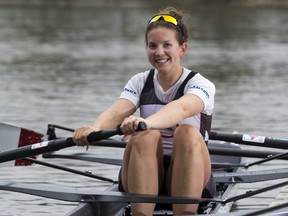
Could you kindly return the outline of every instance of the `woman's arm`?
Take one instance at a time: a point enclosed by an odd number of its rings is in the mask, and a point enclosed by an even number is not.
[[[127,117],[133,114],[136,110],[136,108],[134,104],[128,100],[124,99],[118,99],[118,100],[102,113],[101,113],[92,126],[83,125],[82,127],[76,129],[73,134],[72,137],[73,137],[73,141],[79,145],[83,146],[87,145],[88,147],[89,143],[87,139],[88,135],[92,132],[107,129],[112,129],[116,128],[117,125],[122,123],[123,120]]]
[[[160,110],[154,114],[150,116],[145,119],[135,116],[126,117],[121,126],[121,130],[126,134],[131,134],[135,133],[135,129],[136,129],[140,121],[144,121],[147,125],[147,129],[159,129],[168,128],[177,124],[182,120],[188,117],[196,115],[204,110],[204,104],[202,100],[197,95],[191,94],[187,94],[176,100],[172,101],[166,105]]]
[[[190,117],[195,115],[203,111],[204,109],[204,104],[202,100],[197,96],[193,94],[186,94],[180,98],[169,103],[156,113],[150,116],[146,119],[147,127],[151,129],[157,129],[168,128],[177,124],[182,120],[188,117]]]
[[[122,123],[125,118],[131,115],[136,111],[136,107],[133,103],[126,99],[122,99],[120,98],[106,110],[98,116],[92,127],[96,130],[112,129],[116,128],[116,126]]]

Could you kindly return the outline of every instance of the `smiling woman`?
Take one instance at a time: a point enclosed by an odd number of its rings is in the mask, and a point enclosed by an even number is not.
[[[91,120],[109,106],[119,95],[127,81],[136,72],[151,67],[145,51],[144,32],[148,22],[159,8],[160,1],[151,1],[133,0],[133,7],[125,1],[115,1],[114,7],[110,1],[102,2],[110,7],[101,7],[90,1],[69,1],[69,5],[64,5],[64,1],[22,1],[18,4],[13,1],[5,1],[10,6],[0,4],[0,57],[0,120],[45,133],[48,122],[57,123],[73,128],[83,124],[92,124]],[[217,91],[212,126],[214,130],[226,132],[236,131],[275,137],[287,137],[288,125],[288,97],[285,90],[288,82],[287,70],[288,66],[287,58],[288,46],[287,40],[288,30],[288,7],[249,7],[215,3],[209,0],[209,4],[195,6],[190,0],[178,0],[169,3],[188,11],[189,45],[186,54],[181,60],[186,67],[199,71],[216,85]],[[1,167],[0,179],[4,181],[39,183],[68,186],[104,189],[108,184],[36,165],[31,167]],[[0,203],[1,215],[13,216],[18,215],[42,216],[47,215],[62,216],[72,208],[71,204],[38,197],[6,192],[1,192]],[[80,170],[88,170],[117,180],[119,168],[73,160],[53,159],[53,162]],[[254,199],[237,203],[236,209],[252,209],[269,205],[276,193],[270,193],[258,202]],[[123,155],[123,150],[90,147],[89,151],[94,151],[100,154],[110,154]],[[79,147],[66,152],[75,154],[79,153]],[[256,183],[255,188],[262,184]],[[30,2],[38,4],[33,6]]]
[[[132,135],[125,150],[119,179],[120,185],[118,190],[132,193],[156,195],[163,193],[181,197],[214,197],[215,187],[211,173],[211,165],[210,158],[205,141],[208,142],[214,103],[215,85],[201,75],[182,66],[181,59],[185,56],[188,46],[188,40],[187,26],[182,22],[183,15],[177,9],[168,7],[152,17],[148,23],[145,34],[147,54],[149,61],[154,68],[135,75],[129,80],[119,98],[114,104],[101,114],[92,126],[83,126],[74,132],[74,141],[80,145],[89,145],[87,138],[90,132],[114,128],[117,124],[121,124],[121,129],[126,136]],[[132,215],[152,215],[156,204],[132,203]],[[178,215],[195,214],[198,208],[198,204],[173,204],[173,214]],[[140,121],[145,122],[148,130],[140,133],[134,133]],[[134,114],[139,107],[140,117]]]

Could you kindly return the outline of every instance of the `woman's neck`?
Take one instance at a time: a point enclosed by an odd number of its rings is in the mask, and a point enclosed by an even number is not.
[[[165,91],[166,91],[172,87],[179,79],[182,75],[184,70],[183,67],[180,66],[176,71],[176,73],[174,69],[171,73],[159,72],[158,70],[158,74],[157,78],[159,83],[163,89]]]

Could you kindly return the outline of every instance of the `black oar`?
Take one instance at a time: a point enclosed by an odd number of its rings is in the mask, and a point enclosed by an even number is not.
[[[262,147],[277,148],[284,149],[288,149],[288,139],[282,138],[277,138],[261,136],[248,134],[243,134],[227,133],[211,131],[209,135],[209,139],[212,140],[224,141],[229,142],[241,144],[245,145],[249,145]],[[47,133],[50,134],[51,132],[56,136],[54,132],[55,128],[57,128],[68,131],[72,132],[75,130],[74,129],[54,124],[49,124]],[[125,142],[115,142],[115,146],[110,146],[113,147],[121,147],[119,148],[125,147]],[[103,144],[103,146],[107,143],[111,144],[114,142],[113,141],[110,143],[110,140],[104,141],[104,140],[96,144],[101,145]]]
[[[277,138],[255,135],[247,134],[243,134],[227,133],[211,131],[209,135],[209,140],[214,140],[230,142],[239,144],[256,146],[263,147],[277,148],[284,149],[288,149],[288,139],[286,138]],[[55,132],[55,128],[56,128],[72,132],[74,131],[74,129],[59,125],[53,124],[49,124],[47,134],[51,135],[56,137]],[[126,143],[124,142],[109,140],[101,140],[103,141],[97,143],[98,146],[103,145],[105,147],[106,143],[112,147],[117,147],[121,148],[126,146]],[[227,152],[228,155],[230,153],[228,152]],[[220,151],[215,150],[218,152]],[[261,157],[263,156],[258,156]]]
[[[260,136],[245,134],[234,134],[228,133],[214,132],[210,132],[210,134],[209,138],[212,140],[218,140],[235,143],[246,145],[249,145],[263,147],[275,148],[284,149],[288,149],[288,139],[282,138],[274,138],[270,137]]]
[[[75,146],[76,145],[71,137],[68,138],[58,139],[45,142],[38,143],[20,148],[7,151],[0,152],[0,163],[9,161],[17,159],[45,153],[48,152],[55,151],[69,147]],[[94,142],[99,140],[106,139],[112,136],[117,135],[121,135],[123,134],[120,128],[120,126],[119,125],[116,129],[108,130],[104,130],[91,133],[87,138],[89,142]],[[137,131],[142,131],[147,129],[146,125],[144,122],[140,122],[138,126]]]

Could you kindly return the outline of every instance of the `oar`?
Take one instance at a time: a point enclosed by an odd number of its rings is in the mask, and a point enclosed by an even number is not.
[[[30,144],[35,143],[35,139],[41,140],[44,135],[36,132],[5,123],[0,123],[0,150],[3,151],[7,150],[7,146],[5,149],[5,145],[11,147],[16,147],[15,144],[18,141],[14,141],[16,136],[17,140],[21,130],[21,138],[19,142],[20,146],[26,144]],[[286,147],[287,139],[269,138],[261,136],[255,136],[244,134],[231,134],[227,133],[211,132],[210,135],[210,139],[219,139],[219,140],[245,144],[253,145],[268,142],[269,146],[272,143],[276,143],[277,147],[281,142],[281,146]],[[260,151],[256,151],[239,149],[227,149],[224,144],[222,148],[215,148],[209,146],[209,150],[210,154],[219,155],[240,156],[247,157],[251,157],[266,158],[269,156],[279,154],[279,152]],[[105,140],[101,140],[91,145],[111,147],[125,148],[127,143],[120,141],[107,139]],[[57,128],[71,132],[75,130],[73,129],[62,126],[53,124],[49,124],[47,133],[51,135],[52,134],[56,138],[54,131],[56,127]],[[17,160],[16,165],[25,165],[32,164],[26,162],[23,160]],[[286,157],[281,159],[287,159]],[[9,144],[13,143],[14,145]]]
[[[239,144],[256,146],[263,147],[277,148],[284,149],[288,149],[288,139],[286,138],[276,138],[256,135],[246,134],[225,133],[221,132],[211,131],[209,135],[209,140],[214,140],[230,142]],[[109,147],[117,147],[122,148],[126,146],[126,143],[124,142],[109,140],[102,140],[96,144],[99,146],[101,145],[105,146],[107,144],[111,146]],[[55,124],[49,124],[48,127],[48,134],[53,134],[51,135],[56,137],[55,132],[55,128],[56,128],[72,132],[74,131],[74,129],[59,125]],[[258,156],[262,158],[264,156]],[[228,151],[227,154],[229,154]],[[229,152],[232,153],[234,152]],[[237,156],[239,155],[234,155]]]
[[[17,159],[45,153],[62,149],[69,147],[75,146],[76,145],[71,137],[67,138],[65,138],[42,142],[27,146],[16,149],[0,152],[0,163]],[[106,130],[99,131],[91,133],[87,138],[89,142],[94,142],[99,140],[106,139],[112,136],[117,135],[121,135],[123,134],[120,128],[120,126],[119,125],[116,129]],[[137,131],[142,131],[147,129],[146,125],[144,122],[140,122],[138,126]]]
[[[221,132],[211,131],[209,135],[209,139],[212,140],[223,141],[246,145],[250,145],[254,146],[265,147],[285,149],[288,149],[288,139],[284,138],[277,138],[254,135],[246,134],[225,133]],[[95,145],[100,146],[105,146],[114,147],[125,148],[127,142],[123,142],[114,140],[102,140]],[[48,134],[51,134],[56,137],[55,132],[55,128],[56,128],[72,132],[74,131],[74,129],[59,125],[55,124],[49,124],[48,127]],[[229,148],[227,152],[215,149],[212,153],[217,154],[234,154],[230,156],[244,156],[245,158],[245,155],[240,155],[233,153],[234,149],[233,150],[229,152]],[[257,152],[254,153],[250,152],[248,157],[255,157],[264,158],[268,156],[266,155],[267,156],[262,156],[260,152],[259,156]],[[278,153],[276,152],[275,154],[279,154],[279,151]]]
[[[276,138],[261,136],[245,134],[234,134],[228,133],[214,132],[210,132],[210,134],[209,138],[212,140],[218,140],[235,143],[246,145],[250,145],[254,146],[263,147],[275,148],[284,149],[288,149],[288,139],[284,138]]]
[[[43,141],[43,139],[44,135],[38,132],[21,127],[10,124],[4,122],[0,122],[0,152],[6,151],[12,149],[17,148],[39,142]],[[13,162],[13,165],[18,166],[24,166],[31,165],[31,162],[23,160],[17,160]]]

